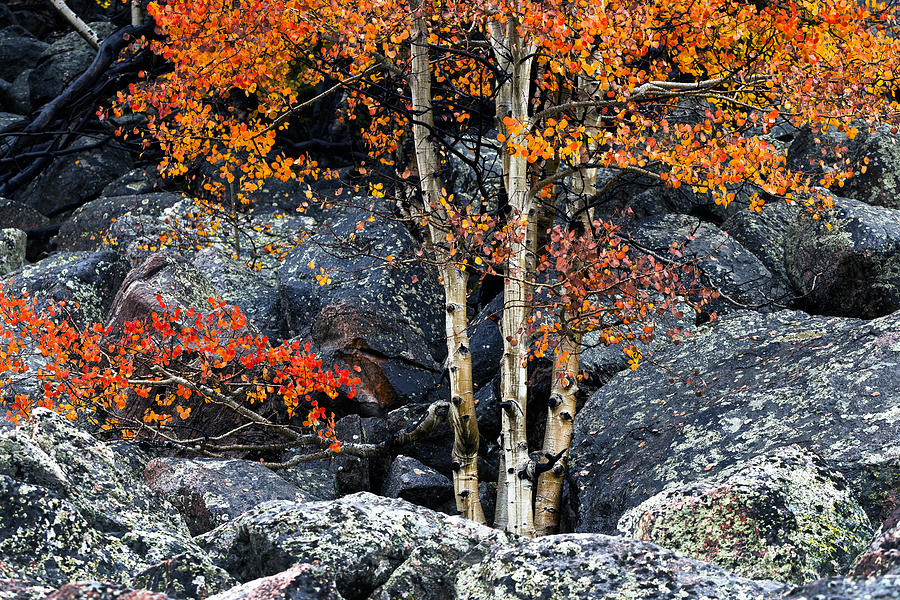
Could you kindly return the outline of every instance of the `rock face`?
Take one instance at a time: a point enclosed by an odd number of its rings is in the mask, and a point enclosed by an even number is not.
[[[67,301],[66,313],[80,325],[105,321],[107,311],[128,271],[128,265],[122,257],[113,251],[95,252],[62,252],[39,262],[29,265],[9,276],[14,281],[10,289],[17,295],[27,293],[41,303],[47,301]]]
[[[871,543],[864,553],[860,555],[854,568],[853,574],[860,577],[870,577],[892,573],[900,575],[900,504],[894,511],[882,524]]]
[[[796,583],[844,573],[871,538],[872,530],[868,517],[853,497],[841,475],[828,470],[820,458],[812,456],[796,446],[788,446],[751,460],[735,472],[709,481],[702,481],[664,490],[623,515],[617,526],[627,536],[650,542],[726,568],[739,575],[753,579],[768,579]]]
[[[900,210],[868,205],[860,201],[836,197],[834,215],[824,223],[807,219],[794,222],[785,239],[784,253],[788,275],[803,297],[803,304],[810,311],[819,314],[872,318],[885,315],[900,309]]]
[[[753,581],[737,577],[718,567],[687,558],[649,543],[597,534],[567,534],[539,538],[511,547],[498,547],[479,564],[459,574],[457,581],[457,597],[461,600],[527,600],[539,598],[552,598],[556,600],[594,599],[615,600],[677,600],[758,600],[778,598],[781,585],[770,582]]]
[[[900,444],[894,434],[900,415],[900,313],[872,321],[810,316],[799,312],[783,311],[772,314],[743,313],[726,317],[707,330],[700,330],[692,341],[662,350],[654,357],[661,367],[649,365],[634,372],[621,373],[592,396],[576,418],[571,457],[569,506],[573,519],[569,526],[579,531],[613,532],[620,515],[666,488],[712,478],[761,454],[794,443],[824,458],[828,467],[843,474],[855,496],[874,523],[880,523],[894,507],[893,492],[900,484]],[[671,378],[673,373],[691,382]]]
[[[193,459],[161,458],[152,460],[146,465],[145,476],[148,487],[167,499],[182,515],[192,535],[196,536],[234,519],[247,510],[265,501],[280,500],[306,501],[313,498],[297,487],[289,483],[260,463],[244,460],[199,458]]]
[[[41,55],[49,45],[33,38],[22,28],[13,26],[0,30],[0,78],[10,81],[14,80],[21,71],[34,67]]]
[[[296,565],[315,563],[334,575],[334,587],[345,598],[414,598],[434,599],[451,597],[458,571],[479,562],[490,550],[510,542],[505,534],[457,517],[452,517],[419,508],[405,502],[360,492],[333,502],[298,503],[283,501],[265,503],[245,513],[233,522],[196,539],[207,550],[216,564],[224,568],[241,582],[279,574]]]
[[[368,407],[363,410],[374,413],[413,401],[421,401],[428,390],[436,385],[445,351],[443,316],[443,294],[433,270],[416,263],[399,267],[387,264],[380,257],[392,256],[396,260],[413,257],[416,243],[399,223],[383,220],[368,224],[366,212],[355,211],[336,219],[332,226],[292,253],[278,270],[278,289],[289,336],[312,341],[327,363],[339,361],[359,368],[363,383],[358,389],[356,403]],[[333,281],[323,287],[316,278],[322,270],[335,276]]]
[[[0,575],[30,578],[47,585],[61,585],[77,579],[97,579],[126,584],[135,572],[178,554],[189,551],[200,553],[183,522],[171,507],[132,477],[129,470],[108,447],[71,425],[59,415],[45,409],[35,409],[32,420],[27,427],[17,428],[0,422],[0,536]],[[207,568],[216,571],[207,561]]]
[[[859,127],[859,134],[851,141],[843,134],[832,129],[828,134],[814,133],[807,128],[801,130],[788,149],[788,167],[818,174],[839,165],[840,160],[847,159],[856,172],[841,188],[834,190],[844,196],[872,205],[900,209],[900,142],[900,137],[885,131],[870,133],[867,127]],[[840,159],[835,154],[835,147],[845,148],[848,152]],[[864,172],[860,169],[864,164],[866,168]]]
[[[685,258],[695,262],[701,285],[718,290],[721,294],[720,298],[711,302],[703,311],[722,313],[742,308],[769,310],[782,306],[788,301],[789,293],[755,255],[713,225],[686,215],[671,214],[644,218],[630,229],[631,240],[664,254],[674,244],[683,245],[682,252]]]

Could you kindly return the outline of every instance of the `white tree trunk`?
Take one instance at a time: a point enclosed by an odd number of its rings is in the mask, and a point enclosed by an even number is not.
[[[429,217],[429,235],[446,298],[445,325],[447,340],[451,401],[450,421],[454,431],[454,442],[452,453],[454,490],[458,511],[467,518],[484,524],[485,520],[479,496],[477,466],[479,435],[475,412],[471,357],[467,332],[466,297],[467,274],[454,264],[445,242],[447,215],[440,203],[442,185],[438,175],[439,163],[430,137],[433,121],[431,86],[431,71],[427,49],[428,31],[423,16],[415,14],[421,5],[419,0],[410,0],[411,18],[413,25],[411,48],[412,68],[409,79],[413,110],[416,116],[413,131],[416,158],[425,210]]]
[[[518,226],[511,228],[509,239],[510,254],[506,267],[501,335],[504,339],[504,352],[501,364],[501,440],[504,470],[500,473],[498,503],[503,502],[503,509],[497,507],[503,521],[497,524],[511,532],[528,537],[534,537],[533,504],[533,482],[526,476],[529,459],[526,429],[528,336],[526,332],[531,302],[531,281],[534,271],[534,236],[528,230],[534,208],[527,178],[528,160],[517,154],[504,154],[504,180],[511,212],[510,223]],[[492,28],[492,43],[501,69],[509,76],[497,91],[497,117],[501,122],[507,115],[522,125],[524,134],[529,128],[529,91],[532,51],[518,35],[517,19],[510,17],[502,34],[499,25]],[[522,144],[524,136],[507,132],[508,144]]]

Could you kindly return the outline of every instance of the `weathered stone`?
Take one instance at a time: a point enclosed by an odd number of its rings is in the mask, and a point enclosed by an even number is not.
[[[794,588],[784,596],[782,600],[900,600],[900,575],[865,579],[839,578],[825,579]]]
[[[471,350],[473,381],[476,386],[481,387],[490,382],[498,373],[504,348],[503,339],[500,333],[499,325],[503,310],[503,294],[501,293],[492,300],[474,317],[470,320],[469,343]]]
[[[311,341],[327,363],[338,362],[359,368],[362,382],[353,401],[363,413],[372,414],[410,402],[421,401],[440,378],[439,364],[446,352],[442,293],[433,269],[420,264],[388,265],[383,260],[390,255],[395,261],[412,257],[417,245],[400,223],[383,219],[368,224],[366,211],[357,211],[340,217],[328,228],[288,256],[278,271],[278,287],[289,335]],[[330,284],[322,287],[316,279],[322,269],[335,277]]]
[[[671,214],[644,219],[630,229],[630,237],[639,244],[661,253],[668,252],[673,244],[678,244],[685,259],[692,261],[697,269],[698,284],[719,291],[721,295],[702,310],[706,313],[715,312],[720,314],[744,308],[767,311],[782,306],[788,296],[788,291],[780,287],[778,281],[758,258],[734,239],[712,225],[689,216]]]
[[[144,232],[134,217],[146,216],[155,221],[160,219],[165,210],[183,199],[180,195],[169,193],[148,193],[135,195],[123,195],[112,197],[103,197],[93,200],[76,210],[72,217],[61,225],[57,239],[57,249],[62,250],[95,250],[104,246],[104,237],[108,247],[125,248],[135,239],[143,236],[158,235],[157,231]],[[128,230],[124,232],[119,227],[113,232],[109,231],[112,226],[126,215],[130,217]],[[124,235],[118,235],[121,231]]]
[[[660,350],[652,363],[618,375],[592,396],[576,418],[570,465],[569,505],[575,517],[568,526],[581,531],[613,532],[622,513],[666,488],[713,477],[760,454],[795,442],[825,459],[828,467],[842,473],[872,522],[881,522],[893,508],[892,493],[900,484],[900,443],[894,434],[900,415],[900,313],[868,322],[851,319],[816,317],[791,310],[772,314],[738,313],[698,330],[690,341]]]
[[[260,463],[246,460],[199,458],[194,459],[158,458],[150,461],[145,468],[145,476],[148,487],[167,499],[182,515],[192,535],[202,534],[232,520],[244,512],[263,502],[274,500],[304,501],[313,499],[293,484],[289,483]]]
[[[202,600],[212,595],[230,589],[238,583],[223,569],[213,564],[208,556],[195,550],[179,554],[137,572],[131,579],[131,584],[136,587],[163,593],[174,598],[185,600]]]
[[[78,207],[85,202],[96,197],[107,183],[130,169],[132,160],[129,154],[120,148],[114,148],[107,144],[101,143],[93,136],[80,136],[67,148],[81,151],[63,155],[56,158],[35,178],[25,186],[14,193],[13,198],[30,206],[49,217],[53,217]]]
[[[453,484],[448,478],[418,461],[407,456],[400,455],[395,458],[392,464],[389,477],[384,486],[383,495],[394,498],[400,498],[415,504],[436,510],[443,504],[453,499]]]
[[[743,577],[799,583],[846,573],[851,563],[869,541],[872,531],[868,517],[853,497],[842,476],[828,469],[820,458],[810,455],[796,446],[788,446],[751,460],[732,473],[723,473],[718,477],[664,490],[624,514],[618,523],[618,529],[630,537],[650,542],[723,567]]]
[[[66,301],[66,315],[82,326],[98,322],[103,323],[108,309],[128,270],[128,265],[121,256],[111,251],[95,252],[62,252],[36,263],[27,265],[22,269],[11,274],[12,284],[8,289],[20,296],[27,293],[41,304],[45,304],[49,301]]]
[[[900,210],[868,205],[862,202],[845,198],[835,198],[834,214],[827,218],[813,221],[809,218],[793,223],[786,237],[784,254],[789,277],[802,296],[802,305],[807,311],[819,314],[872,318],[885,315],[900,309]]]
[[[108,324],[120,331],[126,322],[140,318],[146,319],[153,312],[162,310],[156,295],[161,295],[163,301],[172,311],[177,308],[188,309],[193,308],[205,313],[210,309],[208,298],[213,298],[217,295],[214,288],[199,271],[183,258],[173,253],[163,251],[155,254],[129,272],[122,283],[109,310]]]
[[[323,565],[303,563],[295,565],[280,573],[248,582],[212,597],[211,600],[344,600],[343,596],[338,593],[333,575]]]
[[[76,579],[102,579],[126,584],[136,571],[175,555],[189,551],[200,552],[191,540],[188,530],[175,511],[130,474],[129,470],[108,447],[49,410],[36,408],[27,426],[16,428],[0,421],[0,535],[0,565],[13,570],[17,577],[28,577],[46,584],[60,585]]]
[[[843,168],[842,162],[847,161],[855,174],[840,187],[836,187],[831,191],[867,204],[900,209],[900,140],[900,136],[891,133],[884,128],[872,134],[867,125],[861,125],[855,139],[850,140],[844,134],[833,129],[826,133],[814,133],[808,128],[802,129],[788,149],[788,167],[818,175],[836,168]],[[840,157],[837,153],[836,148],[846,149]]]
[[[124,174],[104,187],[101,193],[101,197],[145,195],[160,192],[159,188],[162,183],[159,175],[156,169],[144,167],[134,169]]]
[[[900,575],[900,504],[891,515],[882,523],[871,543],[864,553],[860,555],[854,567],[853,575],[861,577],[872,577],[886,574],[893,571]]]
[[[691,559],[649,543],[597,534],[567,534],[543,537],[513,546],[499,546],[480,563],[457,575],[456,591],[458,600],[529,600],[539,598],[562,600],[588,599],[623,600],[775,600],[782,586],[773,582],[753,581],[738,577],[716,566]]]
[[[331,502],[299,503],[280,501],[263,504],[245,513],[233,522],[197,538],[217,563],[242,582],[280,573],[297,564],[317,562],[334,573],[337,591],[348,598],[395,598],[403,591],[410,597],[438,598],[451,596],[457,572],[480,561],[492,548],[509,542],[506,534],[457,517],[452,517],[417,507],[406,502],[360,493]],[[418,570],[416,565],[428,563],[434,567]]]
[[[17,229],[9,228],[11,229],[0,229],[0,277],[21,268],[24,264],[25,260],[25,250],[27,237],[24,231]]]

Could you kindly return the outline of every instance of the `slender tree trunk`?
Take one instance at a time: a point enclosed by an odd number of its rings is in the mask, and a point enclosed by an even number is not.
[[[544,438],[543,455],[557,456],[562,452],[567,456],[572,437],[574,416],[576,411],[577,375],[579,368],[581,335],[576,333],[562,333],[559,343],[559,354],[556,359]],[[557,533],[559,525],[559,511],[563,479],[565,472],[565,461],[561,459],[550,470],[543,473],[538,477],[535,506],[535,522],[537,535],[547,535]]]
[[[439,265],[439,271],[446,298],[445,315],[451,400],[450,421],[454,431],[454,443],[452,452],[454,492],[459,513],[469,519],[484,524],[485,520],[478,491],[477,463],[479,444],[479,434],[475,412],[471,357],[467,333],[466,294],[467,274],[454,264],[444,238],[447,232],[443,227],[447,223],[446,214],[440,203],[442,185],[437,173],[439,165],[430,134],[433,124],[431,85],[431,73],[427,46],[428,32],[426,23],[418,12],[421,7],[421,0],[409,0],[413,32],[411,47],[412,68],[409,79],[413,110],[416,116],[413,131],[416,159],[426,212],[429,216],[429,235],[434,253]]]
[[[75,30],[92,48],[99,51],[101,41],[97,33],[68,7],[64,0],[48,0],[54,8]]]
[[[527,177],[528,160],[517,153],[505,155],[504,166],[505,187],[511,209],[509,242],[510,254],[507,264],[504,289],[504,307],[500,333],[504,339],[504,352],[501,364],[501,441],[504,469],[500,474],[498,504],[502,501],[505,511],[497,507],[503,520],[497,523],[508,531],[528,537],[534,537],[533,502],[533,483],[526,473],[530,461],[526,430],[528,337],[526,333],[531,301],[531,280],[534,272],[533,223],[534,198],[530,193]],[[529,123],[529,89],[531,65],[531,51],[519,37],[516,18],[509,18],[501,39],[499,26],[494,26],[492,40],[500,68],[511,76],[497,91],[497,116],[501,121],[508,115],[527,130]],[[523,143],[524,135],[506,135],[512,143]]]

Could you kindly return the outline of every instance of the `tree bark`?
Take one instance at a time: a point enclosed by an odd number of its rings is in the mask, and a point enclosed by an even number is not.
[[[578,390],[577,375],[579,368],[581,335],[576,333],[567,333],[563,332],[559,341],[559,353],[556,359],[542,453],[546,456],[556,456],[562,453],[567,456],[573,433],[573,421],[576,409],[576,395]],[[556,462],[550,470],[542,473],[538,478],[535,505],[535,522],[537,535],[550,535],[558,532],[560,499],[566,464],[565,459]]]
[[[504,157],[504,178],[509,204],[512,210],[509,235],[510,255],[506,266],[503,315],[501,323],[501,334],[504,339],[504,352],[501,364],[501,442],[505,469],[500,474],[498,503],[503,500],[505,511],[499,511],[504,520],[498,524],[508,531],[527,537],[534,537],[533,504],[532,498],[533,484],[526,473],[530,461],[526,430],[528,336],[526,331],[531,301],[531,281],[534,271],[534,237],[529,229],[535,203],[527,181],[528,160],[517,153],[506,153]],[[523,126],[519,136],[507,131],[507,143],[522,144],[529,125],[529,89],[532,51],[519,36],[517,19],[510,17],[502,34],[498,25],[493,28],[492,42],[501,70],[509,74],[508,80],[502,83],[497,92],[497,118],[502,121],[507,115]]]
[[[467,334],[466,295],[467,274],[453,263],[453,258],[445,240],[447,219],[446,212],[441,203],[442,187],[438,174],[439,165],[431,137],[433,119],[427,25],[419,12],[422,6],[420,0],[410,0],[410,15],[413,25],[411,48],[411,71],[409,79],[413,109],[416,119],[413,125],[415,152],[425,212],[429,217],[429,235],[445,294],[446,306],[445,323],[446,327],[451,400],[450,421],[455,434],[452,452],[454,490],[458,512],[472,521],[484,523],[485,519],[478,491],[477,463],[479,444],[479,435],[475,411],[471,356]]]

